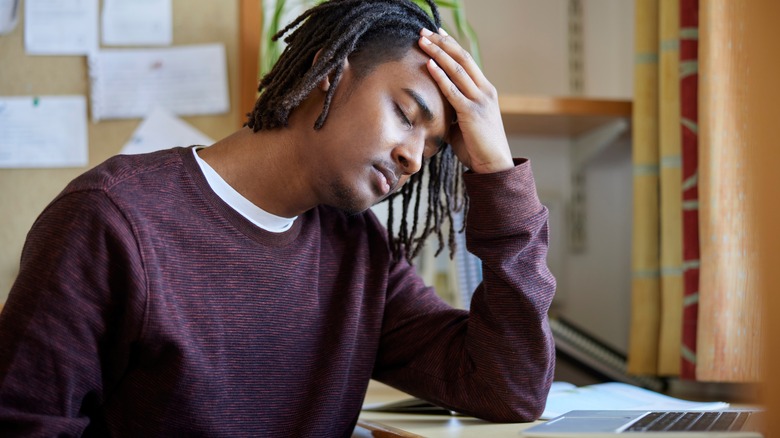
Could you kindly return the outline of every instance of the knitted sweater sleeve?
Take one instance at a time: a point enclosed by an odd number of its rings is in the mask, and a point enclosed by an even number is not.
[[[555,282],[546,265],[548,242],[548,212],[538,199],[529,161],[521,161],[514,169],[492,174],[466,174],[465,179],[470,201],[466,231],[467,249],[482,260],[483,281],[474,293],[469,311],[454,309],[439,300],[432,289],[426,287],[408,264],[400,262],[391,271],[382,341],[374,374],[374,378],[446,408],[493,421],[512,422],[533,421],[542,414],[553,375],[555,356],[554,342],[547,322],[547,313],[555,291]]]
[[[20,270],[0,318],[0,428],[6,436],[79,436],[89,425],[89,417],[100,411],[106,391],[117,383],[117,378],[123,374],[132,339],[138,336],[145,306],[144,298],[145,282],[135,240],[123,217],[108,198],[98,191],[81,191],[59,197],[40,215],[29,234],[22,254]]]

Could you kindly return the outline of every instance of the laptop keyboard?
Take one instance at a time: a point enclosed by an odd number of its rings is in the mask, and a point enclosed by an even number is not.
[[[651,412],[623,431],[626,432],[665,431],[739,431],[751,413],[747,412],[730,411],[722,412],[715,411],[703,412],[689,412]]]

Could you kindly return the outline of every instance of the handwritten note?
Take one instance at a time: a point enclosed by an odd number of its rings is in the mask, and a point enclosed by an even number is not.
[[[102,14],[102,37],[104,45],[170,45],[172,41],[172,0],[104,0]]]
[[[139,154],[179,146],[202,145],[207,146],[212,144],[213,140],[168,111],[158,107],[153,110],[141,123],[121,151],[122,154]]]
[[[89,72],[91,83],[92,116],[94,120],[145,117],[158,105],[178,115],[194,115],[226,113],[229,109],[228,86],[224,45],[218,44],[208,44],[152,49],[115,49],[99,51],[89,57]]]
[[[88,161],[88,144],[86,98],[80,96],[44,96],[0,97],[0,167],[5,168],[78,167],[86,166]]]
[[[24,36],[26,53],[34,55],[85,55],[98,48],[98,0],[26,0],[25,5],[25,32]]]

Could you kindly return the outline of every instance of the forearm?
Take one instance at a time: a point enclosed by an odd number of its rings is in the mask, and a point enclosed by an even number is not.
[[[467,349],[475,364],[475,376],[483,381],[497,399],[505,400],[511,413],[501,421],[534,420],[542,413],[549,387],[552,382],[555,359],[554,344],[547,321],[547,314],[555,289],[555,283],[544,262],[547,245],[546,209],[541,209],[535,217],[528,219],[529,228],[520,239],[522,248],[514,257],[503,259],[494,255],[503,243],[495,241],[484,242],[474,238],[470,250],[482,259],[484,280],[472,298],[468,330]]]
[[[547,322],[547,314],[554,295],[555,281],[545,264],[549,238],[547,209],[541,204],[536,193],[530,162],[518,162],[517,167],[508,171],[487,175],[466,175],[471,202],[466,236],[468,249],[482,261],[483,281],[472,299],[466,347],[474,363],[474,374],[499,399],[505,401],[511,414],[501,420],[534,419],[541,414],[553,376],[555,356],[553,340]]]
[[[546,318],[556,285],[545,264],[547,244],[547,210],[538,202],[528,162],[508,171],[489,175],[467,175],[467,186],[472,200],[467,225],[468,249],[483,260],[483,282],[474,295],[469,314],[421,300],[404,301],[404,308],[398,311],[410,313],[413,308],[419,315],[405,317],[403,329],[404,335],[392,333],[402,340],[388,338],[407,351],[406,363],[398,356],[390,363],[398,369],[380,376],[401,389],[455,410],[495,421],[528,421],[537,418],[543,410],[554,367],[554,346]],[[412,291],[398,296],[408,297]]]

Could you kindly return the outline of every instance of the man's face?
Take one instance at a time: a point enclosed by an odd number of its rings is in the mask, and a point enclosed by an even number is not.
[[[453,111],[424,65],[428,58],[416,48],[409,50],[401,60],[382,63],[362,79],[357,80],[348,65],[335,93],[327,119],[322,128],[312,133],[315,183],[315,190],[321,202],[353,213],[363,211],[383,199],[402,186],[411,175],[419,171],[424,160],[436,154],[445,142]]]

